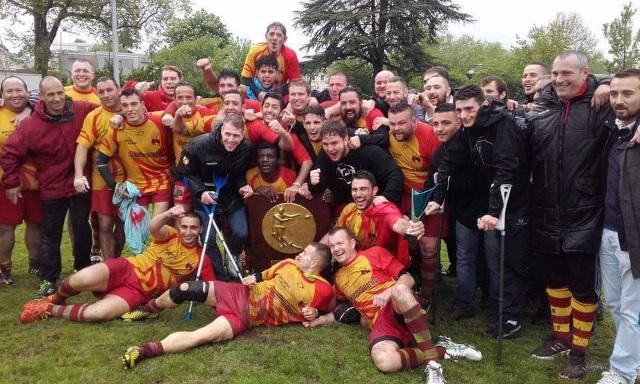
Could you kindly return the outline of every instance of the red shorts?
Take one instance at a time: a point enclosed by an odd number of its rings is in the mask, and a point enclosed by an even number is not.
[[[437,238],[439,234],[440,228],[440,220],[441,216],[446,220],[442,223],[442,233],[441,237],[444,238],[448,236],[448,205],[445,205],[445,210],[444,215],[433,215],[428,216],[424,215],[421,220],[425,227],[425,236],[430,237]],[[405,191],[402,196],[401,205],[401,209],[402,213],[410,216],[411,206],[411,194]]]
[[[144,194],[137,199],[137,203],[142,206],[147,206],[151,203],[156,203],[169,202],[171,197],[171,192],[168,188],[166,189],[162,189],[158,190],[148,193]]]
[[[113,204],[112,201],[113,191],[107,188],[103,188],[105,189],[92,190],[91,199],[91,212],[99,214],[106,215],[114,217],[118,217],[118,207]]]
[[[187,185],[180,180],[176,180],[174,184],[173,193],[173,204],[192,204],[191,197],[191,193]]]
[[[124,258],[109,259],[104,262],[109,271],[109,277],[106,292],[95,292],[96,296],[102,296],[106,294],[118,296],[127,302],[130,310],[141,306],[148,302],[149,298],[145,293],[139,280],[135,273],[131,264]]]
[[[249,328],[250,323],[249,310],[249,295],[247,287],[240,283],[229,283],[216,280],[213,282],[216,301],[216,315],[225,317],[231,325],[234,337],[239,335]]]
[[[383,341],[388,340],[396,342],[400,348],[409,346],[413,344],[414,340],[410,332],[407,328],[401,315],[397,314],[394,310],[391,300],[383,307],[380,309],[371,329],[368,338],[369,346],[370,348],[377,343]]]
[[[17,204],[13,204],[7,199],[4,188],[0,188],[0,225],[16,226],[22,223],[23,221],[29,223],[38,223],[42,222],[42,212],[39,191],[21,191],[22,197],[18,199]]]

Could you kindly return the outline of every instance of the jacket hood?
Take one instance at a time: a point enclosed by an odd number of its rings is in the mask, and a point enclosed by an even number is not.
[[[482,127],[488,127],[497,123],[503,119],[508,116],[509,112],[505,104],[493,98],[489,98],[483,104],[479,110],[476,121],[475,126]]]
[[[73,110],[73,101],[67,97],[65,103],[65,109],[61,115],[53,116],[47,113],[46,108],[44,101],[39,100],[34,107],[34,113],[41,119],[45,121],[56,122],[58,121],[63,122],[72,120],[74,115]]]

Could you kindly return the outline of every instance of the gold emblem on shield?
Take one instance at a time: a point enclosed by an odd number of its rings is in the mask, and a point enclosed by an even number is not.
[[[314,217],[309,210],[301,205],[293,203],[281,203],[271,208],[264,217],[262,223],[262,233],[265,240],[273,249],[279,252],[287,254],[293,254],[298,253],[304,249],[304,247],[314,240],[316,232],[316,225]]]

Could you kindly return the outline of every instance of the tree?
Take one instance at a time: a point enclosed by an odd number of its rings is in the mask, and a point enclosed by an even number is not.
[[[231,35],[227,29],[226,25],[221,20],[218,16],[201,9],[195,13],[187,16],[181,19],[177,19],[170,22],[164,33],[169,46],[176,45],[182,42],[199,38],[204,36],[209,37],[218,38],[223,46],[228,45],[231,41]]]
[[[582,18],[576,14],[570,14],[558,13],[555,20],[546,25],[538,26],[533,26],[530,30],[526,39],[518,39],[518,46],[514,47],[513,51],[517,58],[516,63],[521,70],[529,61],[542,61],[550,65],[558,54],[563,51],[570,50],[580,51],[588,57],[592,73],[600,72],[605,70],[603,54],[597,50],[597,40],[591,31],[583,22]]]
[[[84,30],[103,38],[103,41],[108,41],[111,34],[111,13],[110,0],[50,0],[46,1],[38,0],[0,0],[0,18],[8,31],[11,32],[10,26],[22,22],[21,17],[27,15],[32,18],[31,35],[19,35],[8,33],[21,46],[26,47],[33,58],[35,69],[43,75],[47,74],[51,54],[50,47],[59,30],[63,25],[70,30]],[[175,9],[181,9],[185,6],[177,0],[118,0],[118,10],[119,40],[122,46],[128,48],[137,46],[141,40],[142,32],[151,33],[158,32],[175,14]]]
[[[614,19],[612,22],[603,24],[603,33],[609,42],[610,48],[608,52],[613,56],[612,60],[608,62],[609,68],[609,72],[618,72],[630,67],[636,67],[640,65],[640,27],[636,32],[634,37],[633,24],[633,18],[638,10],[632,8],[632,4],[629,3],[624,6],[619,18]]]
[[[304,49],[319,52],[310,59],[318,66],[327,67],[337,60],[346,59],[357,59],[372,65],[373,74],[387,67],[402,75],[423,69],[429,61],[420,47],[422,40],[433,41],[437,31],[453,21],[470,21],[470,16],[459,11],[459,6],[448,0],[311,0],[303,3],[303,9],[296,12],[295,25],[301,28],[311,39]]]

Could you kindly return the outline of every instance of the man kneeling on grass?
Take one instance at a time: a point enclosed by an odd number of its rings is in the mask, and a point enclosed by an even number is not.
[[[149,225],[149,230],[154,239],[149,248],[141,254],[133,257],[111,259],[83,269],[65,279],[54,294],[39,300],[32,300],[26,303],[20,316],[20,322],[24,324],[53,316],[76,322],[94,322],[110,320],[140,306],[173,286],[195,277],[201,252],[198,240],[201,229],[201,223],[198,215],[192,212],[185,212],[183,206],[176,206],[153,218]],[[81,303],[66,305],[66,299],[85,291],[91,291],[102,299],[92,304]],[[214,280],[214,275],[209,260],[205,256],[202,274],[203,280]],[[166,224],[176,218],[177,230]]]
[[[375,246],[362,251],[356,250],[356,241],[353,234],[346,228],[336,227],[329,232],[329,242],[332,254],[340,266],[334,275],[337,300],[344,300],[332,312],[310,322],[305,322],[304,326],[314,326],[335,321],[348,322],[357,321],[358,314],[362,316],[362,322],[370,329],[369,340],[373,362],[380,371],[391,372],[427,364],[427,384],[445,383],[441,367],[436,361],[443,358],[481,360],[482,354],[471,346],[454,343],[446,337],[439,337],[433,344],[428,326],[426,311],[421,307],[412,291],[414,280],[404,267],[384,248]],[[354,318],[351,306],[358,312]]]
[[[184,283],[167,291],[160,297],[151,301],[146,307],[157,311],[167,308],[173,308],[186,301],[202,302],[214,307],[218,317],[206,326],[191,332],[180,332],[172,333],[161,341],[148,342],[141,345],[128,348],[122,359],[125,370],[133,367],[141,360],[162,355],[166,353],[179,353],[203,344],[228,340],[238,336],[250,327],[265,326],[277,326],[295,322],[309,321],[317,318],[320,312],[325,312],[329,310],[333,296],[332,286],[319,275],[330,264],[331,251],[325,244],[311,243],[294,259],[286,259],[274,265],[261,273],[247,276],[242,279],[242,284],[217,281],[210,282],[202,281]]]

